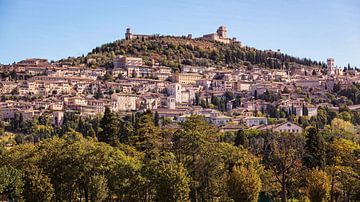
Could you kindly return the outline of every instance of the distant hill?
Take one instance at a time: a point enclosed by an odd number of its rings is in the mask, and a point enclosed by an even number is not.
[[[161,65],[173,67],[175,70],[181,65],[190,65],[213,66],[234,68],[245,65],[255,65],[262,67],[276,69],[283,68],[289,68],[295,66],[324,66],[325,64],[305,58],[299,58],[278,52],[272,51],[264,51],[253,48],[241,46],[239,43],[225,44],[219,42],[215,42],[202,39],[190,39],[186,37],[161,36],[143,40],[139,39],[127,40],[124,39],[105,44],[95,48],[85,56],[75,57],[71,57],[57,61],[60,63],[74,65],[87,64],[91,67],[95,67],[100,66],[110,68],[112,67],[112,59],[117,56],[122,55],[137,57],[142,57],[146,65],[151,65],[153,60]]]

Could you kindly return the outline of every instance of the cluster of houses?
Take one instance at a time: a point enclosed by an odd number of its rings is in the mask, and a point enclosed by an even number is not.
[[[182,122],[189,116],[193,114],[203,115],[208,122],[218,125],[224,131],[234,131],[244,127],[251,127],[263,130],[271,130],[283,132],[301,132],[302,128],[294,124],[287,122],[275,124],[269,124],[267,110],[269,106],[275,105],[281,110],[295,116],[316,116],[318,107],[322,105],[330,105],[326,93],[334,88],[335,83],[345,87],[349,87],[360,78],[357,72],[350,72],[345,75],[333,68],[333,60],[328,60],[327,74],[320,68],[303,67],[299,65],[290,69],[266,69],[255,66],[245,66],[235,69],[195,66],[182,66],[180,71],[174,72],[171,68],[154,64],[150,66],[145,66],[141,58],[120,56],[113,59],[113,69],[97,68],[90,68],[85,66],[72,66],[50,63],[45,59],[27,59],[11,65],[5,65],[1,67],[0,93],[1,97],[0,106],[0,118],[6,121],[12,119],[18,112],[26,120],[45,113],[52,117],[54,124],[58,125],[62,123],[66,111],[76,111],[82,116],[93,116],[103,113],[107,106],[113,111],[123,115],[139,111],[150,110],[158,113],[160,117],[168,118],[174,122]],[[195,100],[200,100],[211,104],[211,99],[215,97],[222,99],[227,91],[240,98],[239,104],[234,104],[234,100],[226,100],[226,110],[220,111],[217,107],[206,104],[206,107],[198,105]],[[268,101],[257,98],[269,92],[281,95],[281,99],[274,101]],[[113,81],[108,81],[102,79],[107,74],[112,74]],[[222,28],[219,33],[226,36],[226,31]]]

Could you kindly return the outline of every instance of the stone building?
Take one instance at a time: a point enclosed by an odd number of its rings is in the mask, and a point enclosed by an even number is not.
[[[334,58],[328,58],[327,61],[327,70],[329,75],[333,75],[335,72],[334,62]]]
[[[144,40],[150,38],[157,37],[157,35],[150,35],[138,34],[134,34],[132,33],[130,28],[127,28],[125,34],[125,38],[126,40],[139,39]]]
[[[114,68],[119,68],[132,67],[136,66],[137,67],[143,66],[143,62],[142,58],[130,57],[121,56],[113,59],[113,62]]]
[[[234,38],[232,39],[228,38],[227,33],[227,28],[224,26],[220,26],[215,33],[214,33],[203,35],[204,36],[200,38],[213,41],[223,42],[222,43],[228,44],[237,40]]]

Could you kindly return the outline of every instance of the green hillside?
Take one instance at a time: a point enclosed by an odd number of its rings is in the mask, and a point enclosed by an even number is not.
[[[289,68],[294,65],[315,66],[323,66],[325,64],[305,58],[299,58],[273,51],[263,51],[248,47],[243,47],[238,43],[230,44],[226,44],[199,39],[191,39],[184,37],[162,36],[144,40],[137,39],[131,40],[119,40],[99,46],[95,48],[85,56],[85,55],[76,58],[72,57],[58,61],[64,63],[74,65],[84,64],[88,63],[88,66],[95,67],[100,66],[110,68],[112,67],[112,59],[117,56],[122,55],[137,57],[142,57],[146,65],[151,65],[152,59],[161,65],[169,66],[175,69],[181,65],[221,66],[222,67],[226,66],[230,68],[246,65],[257,65],[261,67],[272,68]]]

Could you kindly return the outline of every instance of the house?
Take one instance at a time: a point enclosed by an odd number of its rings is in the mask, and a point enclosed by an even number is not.
[[[263,130],[275,132],[284,133],[301,133],[303,132],[303,128],[297,125],[290,122],[283,122],[283,123],[268,125],[263,125],[255,127],[252,128],[259,130]]]
[[[247,126],[249,127],[262,125],[266,125],[268,124],[267,119],[266,117],[246,117],[244,120]]]
[[[233,84],[232,82],[225,79],[217,80],[213,79],[215,80],[212,80],[212,89],[215,91],[231,91],[233,88]]]
[[[221,126],[220,131],[223,132],[235,132],[240,130],[244,128],[242,125],[229,123],[228,124]]]
[[[202,75],[201,75],[197,73],[178,73],[176,74],[175,75],[175,80],[177,83],[184,84],[196,84],[196,81],[202,79]]]
[[[137,97],[135,95],[121,94],[120,94],[115,93],[111,95],[112,105],[112,110],[115,111],[127,111],[136,110],[136,101]]]
[[[122,68],[132,66],[141,66],[143,65],[143,61],[142,58],[129,57],[121,56],[120,57],[114,58],[113,61],[114,68]]]
[[[302,133],[303,131],[302,127],[299,126],[290,122],[284,122],[286,123],[282,123],[277,125],[272,128],[272,131],[276,132],[280,132],[297,133]]]
[[[216,116],[211,118],[211,123],[212,123],[218,126],[222,126],[225,125],[230,122],[232,118],[228,116],[222,115],[218,116]]]

